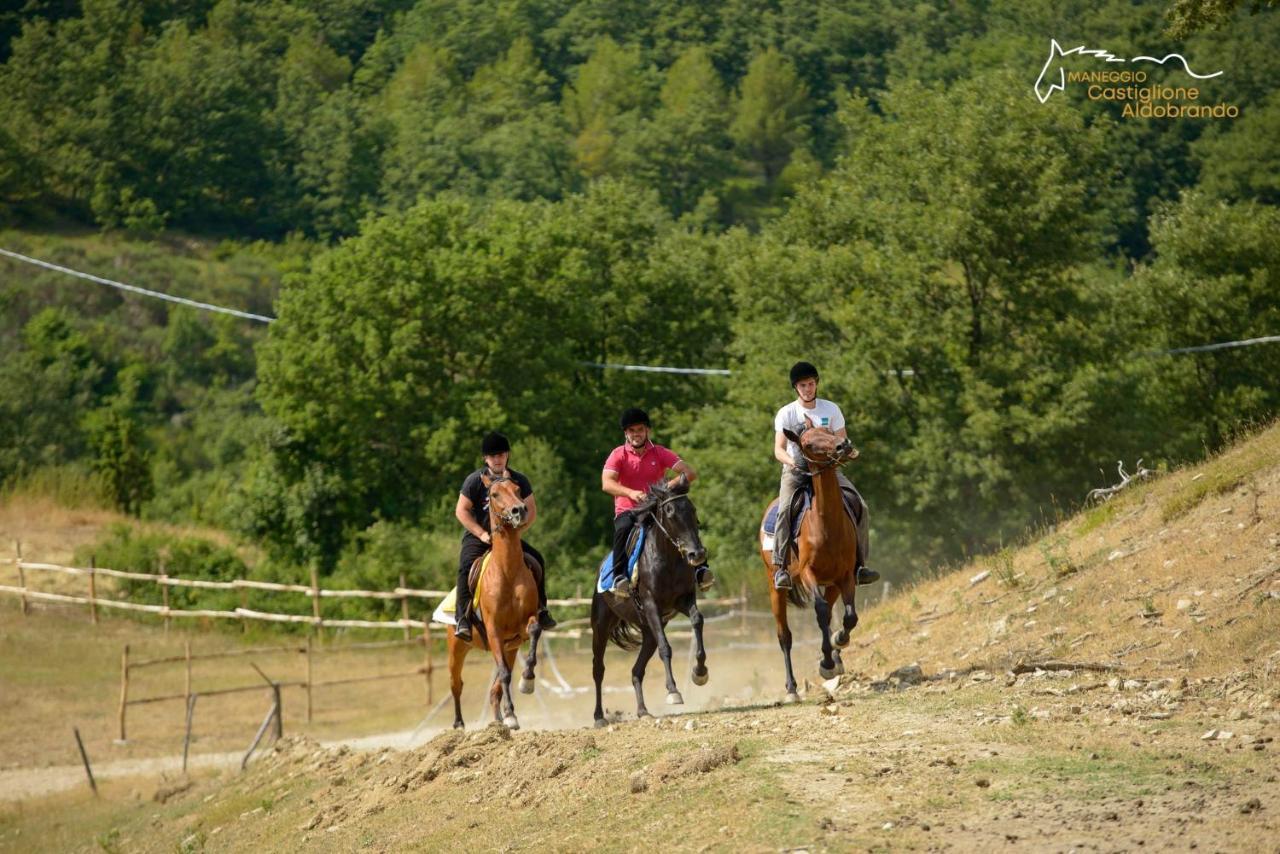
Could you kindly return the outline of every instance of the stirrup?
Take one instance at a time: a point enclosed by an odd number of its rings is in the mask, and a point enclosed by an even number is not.
[[[790,575],[784,567],[779,567],[775,572],[773,582],[776,590],[789,590],[794,586]]]
[[[870,584],[880,580],[881,576],[880,573],[865,566],[860,566],[857,571],[857,584],[861,585]]]
[[[457,638],[464,641],[472,641],[472,628],[469,616],[458,616],[454,633]]]
[[[623,577],[616,579],[612,590],[613,594],[620,598],[629,598],[632,594],[632,586],[628,578]]]

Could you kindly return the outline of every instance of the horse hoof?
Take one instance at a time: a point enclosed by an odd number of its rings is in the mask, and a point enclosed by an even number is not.
[[[848,633],[841,630],[834,636],[833,641],[834,645],[839,648],[843,648],[847,646],[850,640],[850,637]]]
[[[534,680],[529,678],[525,678],[521,677],[519,684],[519,691],[523,694],[530,694],[534,693]]]
[[[645,718],[652,717],[651,713],[648,712],[647,709],[642,709],[637,711],[637,720]]]
[[[701,686],[707,684],[709,677],[709,671],[705,668],[700,675],[696,670],[692,671],[690,678],[694,685]]]
[[[672,705],[683,705],[684,701],[682,695],[677,691],[668,693],[666,700],[667,704]]]
[[[518,720],[514,715],[511,715],[504,717],[503,722],[506,727],[511,730],[518,730],[520,727]]]
[[[800,698],[798,694],[794,692],[790,692],[785,695],[783,700],[784,704],[795,704],[800,702]]]
[[[608,727],[608,721],[603,718],[596,718],[594,721],[594,727],[598,729]]]
[[[824,680],[833,678],[837,675],[837,671],[833,665],[832,669],[819,665],[819,674]]]
[[[845,668],[843,663],[841,659],[836,659],[836,665],[834,671],[835,675],[845,675]]]
[[[459,720],[454,722],[453,727],[455,729],[464,729],[465,725],[463,721]]]

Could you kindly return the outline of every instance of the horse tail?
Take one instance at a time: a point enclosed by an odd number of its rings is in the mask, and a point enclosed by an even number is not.
[[[641,634],[637,628],[622,620],[618,620],[609,632],[610,639],[620,648],[626,650],[634,650],[639,648],[641,644]]]

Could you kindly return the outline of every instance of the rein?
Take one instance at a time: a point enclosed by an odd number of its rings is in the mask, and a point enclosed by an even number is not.
[[[679,549],[680,545],[676,538],[672,536],[668,530],[662,524],[658,517],[654,512],[657,508],[681,499],[689,500],[688,494],[677,494],[660,500],[644,512],[663,533],[671,544]]]

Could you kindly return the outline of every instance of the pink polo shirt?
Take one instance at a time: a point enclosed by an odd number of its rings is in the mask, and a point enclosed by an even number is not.
[[[638,453],[628,444],[620,445],[612,451],[606,460],[603,470],[617,472],[619,483],[630,489],[646,491],[653,485],[662,480],[667,470],[680,462],[680,457],[667,448],[648,441],[642,453]],[[614,496],[615,516],[636,506],[636,502],[625,496]]]

